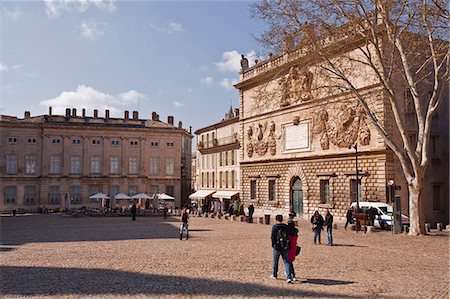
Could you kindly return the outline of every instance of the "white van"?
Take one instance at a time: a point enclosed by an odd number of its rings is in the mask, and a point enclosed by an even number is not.
[[[391,226],[393,221],[393,207],[388,204],[380,202],[359,202],[359,206],[362,212],[367,212],[371,208],[375,208],[377,212],[376,218],[375,218],[378,222],[379,226],[383,229],[385,229]],[[409,225],[409,218],[402,214],[402,225]],[[356,209],[356,202],[352,202],[351,207]]]

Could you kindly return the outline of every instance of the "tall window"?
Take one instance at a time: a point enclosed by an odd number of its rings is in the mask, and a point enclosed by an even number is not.
[[[235,172],[233,169],[231,172],[231,188],[235,188]]]
[[[119,173],[119,157],[113,156],[110,159],[110,172],[113,173]]]
[[[100,156],[92,156],[90,160],[90,169],[91,173],[100,173],[101,171],[101,161]]]
[[[329,188],[329,180],[320,180],[320,195],[321,203],[329,203],[330,199]]]
[[[36,155],[32,154],[28,155],[26,155],[26,173],[28,174],[32,174],[36,173],[37,157]]]
[[[216,173],[212,172],[212,188],[215,188],[215,174]]]
[[[77,204],[81,202],[81,186],[79,185],[71,185],[69,188],[70,198],[70,202],[73,204]]]
[[[150,173],[151,175],[155,175],[159,174],[160,162],[160,161],[159,157],[153,157],[155,158],[151,158],[150,165]]]
[[[174,186],[172,185],[166,185],[166,191],[165,193],[171,196],[174,196]]]
[[[210,187],[210,179],[209,172],[207,172],[206,175],[206,187]]]
[[[174,159],[172,158],[166,158],[166,174],[169,175],[174,175]]]
[[[71,173],[76,174],[82,173],[81,172],[81,157],[79,156],[71,156]]]
[[[209,134],[206,134],[206,147],[209,147],[209,143],[210,145],[209,140]]]
[[[256,199],[257,190],[256,189],[256,185],[257,187],[256,182],[257,184],[256,180],[251,180],[250,183],[250,198],[252,199]]]
[[[129,185],[128,192],[130,197],[131,196],[138,194],[138,186],[136,185]]]
[[[227,172],[226,170],[225,175],[225,188],[228,188],[229,184],[228,170]]]
[[[433,199],[433,210],[438,211],[439,211],[442,209],[441,204],[441,189],[439,184],[435,184],[432,186],[433,190],[432,188],[433,195],[432,193]]]
[[[228,157],[229,159],[228,151],[226,151],[225,154],[225,165],[228,165]]]
[[[159,193],[159,185],[150,185],[149,189],[149,193],[151,194],[155,194]]]
[[[118,185],[110,185],[109,192],[110,197],[112,198],[116,197],[114,196],[120,192],[120,186]]]
[[[24,189],[24,203],[34,203],[36,200],[37,195],[37,191],[36,186],[32,185],[26,185]]]
[[[58,155],[54,155],[50,157],[50,173],[55,174],[62,172],[61,171],[61,157]]]
[[[437,135],[432,135],[430,139],[431,146],[430,153],[431,159],[438,159],[440,158],[439,151],[439,136]]]
[[[90,196],[98,193],[101,192],[101,187],[98,185],[90,185],[89,188],[89,194]],[[93,201],[97,201],[95,198]]]
[[[273,201],[276,200],[276,181],[274,179],[270,179],[269,182],[269,190],[268,188],[269,194],[269,201]]]
[[[7,155],[6,157],[6,161],[7,165],[6,166],[6,170],[7,174],[16,174],[17,172],[17,156],[15,155]]]
[[[231,165],[235,165],[235,150],[232,150],[231,153]]]
[[[357,193],[358,195],[359,200],[360,199],[362,198],[361,196],[362,192],[361,183],[361,179],[358,179],[358,183],[356,179],[352,179],[351,182],[351,194],[350,194],[352,202],[356,202],[357,198]],[[358,193],[357,192],[358,189]]]
[[[219,175],[219,188],[222,188],[223,186],[223,174],[220,170]]]
[[[60,186],[56,185],[52,185],[50,186],[49,187],[49,196],[48,201],[50,204],[59,203],[60,201]]]
[[[138,173],[138,158],[136,157],[129,157],[129,173],[134,174]]]
[[[219,165],[222,166],[223,166],[223,154],[221,151],[219,154]]]
[[[12,204],[16,203],[17,199],[17,187],[15,186],[5,186],[5,203],[8,204]]]
[[[201,186],[204,187],[205,185],[205,174],[203,171],[201,174]]]

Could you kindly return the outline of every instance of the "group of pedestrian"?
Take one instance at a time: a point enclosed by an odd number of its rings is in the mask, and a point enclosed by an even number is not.
[[[333,246],[333,237],[332,233],[333,227],[333,216],[330,212],[328,208],[326,211],[325,220],[320,213],[316,210],[310,221],[312,225],[312,229],[314,237],[314,244],[317,244],[317,240],[319,245],[320,243],[321,245],[321,232],[326,226],[327,231],[328,246]]]

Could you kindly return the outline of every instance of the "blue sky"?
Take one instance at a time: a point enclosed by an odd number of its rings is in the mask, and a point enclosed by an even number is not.
[[[0,2],[1,24],[0,68],[1,90],[0,113],[23,117],[24,110],[31,111],[31,115],[46,114],[49,106],[53,106],[53,113],[63,114],[65,108],[87,108],[87,114],[92,115],[93,109],[98,109],[101,117],[106,109],[110,109],[112,116],[123,117],[123,110],[139,111],[141,118],[150,118],[151,112],[156,111],[165,122],[168,115],[174,115],[176,124],[180,119],[186,128],[191,125],[194,130],[220,121],[232,102],[234,108],[238,106],[238,92],[231,85],[239,79],[239,57],[242,52],[253,60],[261,51],[254,37],[264,29],[260,21],[250,18],[249,1],[132,1],[86,0],[82,1],[64,1]]]

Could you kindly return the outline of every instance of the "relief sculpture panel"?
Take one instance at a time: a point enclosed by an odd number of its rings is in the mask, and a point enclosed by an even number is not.
[[[353,107],[341,103],[338,107],[332,107],[329,109],[324,109],[315,114],[313,130],[314,138],[319,138],[319,142],[323,150],[328,150],[330,147],[330,143],[339,148],[347,148],[354,144],[358,141],[360,145],[369,145],[370,141],[370,131],[367,124],[366,114],[362,107],[357,106]]]
[[[253,157],[255,152],[258,156],[264,156],[268,152],[272,155],[276,155],[277,143],[277,139],[280,139],[280,135],[276,133],[276,127],[275,123],[271,120],[268,124],[267,121],[263,123],[252,124],[248,126],[246,131],[247,133],[246,151],[249,158]]]

